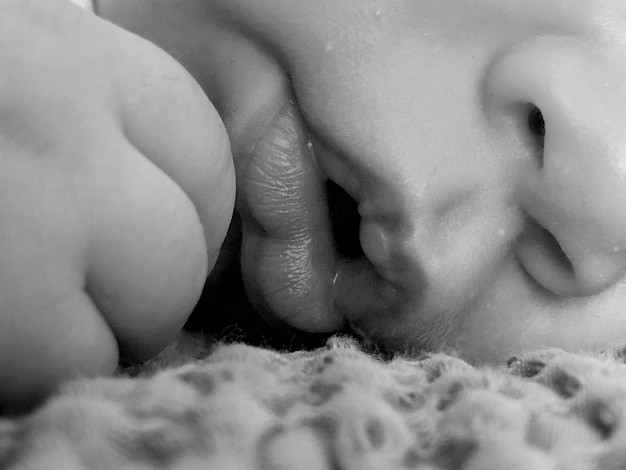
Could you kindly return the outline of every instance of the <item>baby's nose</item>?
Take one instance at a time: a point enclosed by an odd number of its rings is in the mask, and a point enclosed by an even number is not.
[[[569,38],[546,37],[513,48],[501,55],[491,68],[485,82],[485,107],[488,118],[500,135],[513,141],[520,170],[514,176],[514,193],[518,206],[526,217],[528,223],[516,247],[517,258],[527,273],[546,289],[562,296],[587,296],[602,292],[626,274],[626,69],[623,58],[612,57],[605,47],[594,46]]]

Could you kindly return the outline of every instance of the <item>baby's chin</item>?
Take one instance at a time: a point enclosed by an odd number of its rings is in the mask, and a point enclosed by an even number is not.
[[[464,359],[476,363],[503,364],[511,357],[534,350],[548,348],[560,348],[572,352],[600,350],[623,345],[626,340],[626,317],[623,313],[623,306],[626,299],[626,281],[617,282],[609,289],[593,296],[564,298],[547,291],[529,276],[512,256],[507,258],[489,286],[465,305],[453,311],[436,311],[422,299],[414,298],[396,306],[395,310],[354,318],[351,323],[359,333],[388,350],[416,354],[422,351],[435,350],[454,352]],[[426,288],[423,292],[425,297],[438,295]]]

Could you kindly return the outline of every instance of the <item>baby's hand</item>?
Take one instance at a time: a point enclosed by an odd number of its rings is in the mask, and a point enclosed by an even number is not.
[[[116,367],[119,353],[131,359],[143,359],[157,352],[177,333],[198,299],[208,271],[214,263],[230,219],[234,198],[234,177],[229,142],[221,121],[197,83],[172,59],[153,45],[84,11],[65,0],[0,0],[0,311],[0,408],[27,406],[64,378],[78,374],[110,373]]]

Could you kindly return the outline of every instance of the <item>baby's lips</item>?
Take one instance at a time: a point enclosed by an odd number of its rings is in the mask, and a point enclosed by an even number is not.
[[[288,100],[281,106],[248,155],[242,155],[237,158],[238,208],[243,218],[242,270],[248,294],[259,309],[269,316],[298,329],[313,332],[333,331],[341,327],[344,320],[332,309],[332,284],[336,255],[332,237],[323,178],[319,172],[308,144],[309,136],[294,102]]]
[[[365,258],[340,262],[333,284],[335,308],[345,316],[348,321],[358,325],[363,318],[387,314],[398,304],[399,296],[399,289],[388,281],[382,278],[376,271],[373,265]]]

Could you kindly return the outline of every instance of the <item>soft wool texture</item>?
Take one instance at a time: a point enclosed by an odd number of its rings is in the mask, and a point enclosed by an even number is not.
[[[291,469],[418,469],[422,470],[449,469],[558,469],[569,470],[626,468],[626,367],[621,349],[593,355],[569,354],[555,349],[523,355],[498,368],[474,367],[451,355],[435,354],[418,359],[397,358],[386,362],[362,351],[352,339],[332,338],[326,347],[312,352],[283,353],[239,344],[205,345],[201,340],[185,337],[154,360],[139,368],[122,370],[117,378],[76,381],[67,385],[37,411],[21,419],[0,421],[0,469]]]

